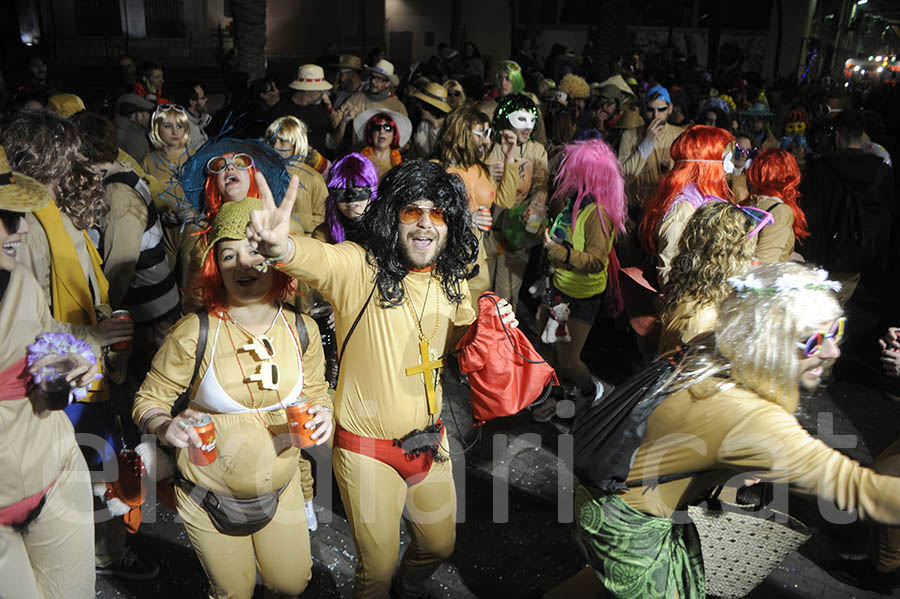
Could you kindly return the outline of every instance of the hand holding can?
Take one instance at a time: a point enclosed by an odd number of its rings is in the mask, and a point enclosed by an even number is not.
[[[299,448],[307,448],[315,445],[317,441],[311,437],[316,429],[313,428],[306,428],[306,424],[312,420],[313,415],[308,412],[309,404],[306,402],[289,404],[286,408],[287,420],[291,438],[292,446]]]
[[[203,414],[198,418],[190,418],[180,421],[184,423],[183,428],[192,427],[199,437],[201,442],[200,448],[191,443],[188,446],[189,454],[189,458],[192,464],[199,466],[204,466],[213,463],[217,458],[216,436],[214,423],[208,414]]]

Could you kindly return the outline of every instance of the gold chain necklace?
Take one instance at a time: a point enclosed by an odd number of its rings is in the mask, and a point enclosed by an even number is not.
[[[425,338],[420,319],[416,314],[407,288],[404,281],[403,283],[405,299],[405,304],[417,328],[420,341],[425,341],[430,342],[436,335],[439,327],[440,313],[440,290],[436,289],[435,299],[436,303],[435,320],[434,329],[429,337]],[[433,277],[430,277],[428,286],[426,290],[426,296],[423,301],[423,311],[422,318],[424,318],[425,305],[427,302],[427,296],[430,290]]]

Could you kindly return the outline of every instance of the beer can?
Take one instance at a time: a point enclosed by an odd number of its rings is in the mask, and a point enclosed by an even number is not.
[[[292,446],[299,448],[307,448],[313,446],[316,442],[311,436],[315,429],[313,428],[305,428],[305,426],[314,416],[308,413],[309,404],[305,402],[289,404],[286,408],[287,420],[291,438]]]
[[[128,310],[121,309],[112,312],[110,316],[111,319],[124,320],[129,320],[132,318]],[[111,345],[112,349],[118,351],[130,349],[132,343],[131,341],[121,341]]]
[[[204,414],[198,419],[187,419],[188,425],[194,428],[201,441],[201,445],[199,448],[190,443],[189,446],[189,458],[192,464],[199,466],[209,465],[215,461],[217,457],[216,438],[214,423],[208,414]]]

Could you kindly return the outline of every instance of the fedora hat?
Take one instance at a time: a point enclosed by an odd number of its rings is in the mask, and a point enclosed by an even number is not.
[[[364,69],[368,72],[382,76],[388,79],[394,87],[399,85],[399,77],[395,74],[394,65],[390,62],[384,59],[380,59],[374,66],[365,65]]]
[[[402,147],[406,145],[410,138],[412,133],[412,127],[411,122],[408,117],[402,114],[391,110],[380,108],[373,108],[365,111],[355,117],[353,123],[354,129],[358,139],[365,140],[366,126],[371,118],[379,114],[385,114],[391,117],[397,125],[399,136],[399,146]]]
[[[314,64],[306,64],[299,67],[296,80],[289,84],[290,89],[298,91],[326,91],[332,89],[332,84],[326,81],[322,67]]]
[[[411,94],[411,96],[419,99],[437,108],[445,113],[449,113],[452,109],[448,102],[448,93],[445,87],[437,83],[428,81],[422,88]]]
[[[330,68],[341,69],[348,69],[358,71],[362,71],[362,61],[358,56],[346,54],[340,54],[338,63],[329,65]]]
[[[45,206],[50,200],[50,193],[44,185],[32,178],[17,172],[12,171],[4,148],[0,145],[0,209],[15,212],[33,212]]]

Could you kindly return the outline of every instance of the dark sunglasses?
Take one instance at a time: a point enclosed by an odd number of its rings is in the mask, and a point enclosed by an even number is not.
[[[401,209],[399,215],[400,221],[405,224],[413,224],[419,221],[424,213],[428,213],[432,223],[437,226],[442,226],[446,224],[445,211],[440,208],[432,208],[410,204]]]
[[[373,131],[384,130],[382,131],[390,133],[394,132],[394,126],[389,123],[383,123],[379,124],[373,124]]]
[[[450,90],[449,92],[448,90],[448,95],[456,97],[459,97],[463,94],[458,90]]]
[[[236,168],[242,170],[246,170],[254,165],[253,159],[249,154],[239,153],[231,157],[219,156],[211,158],[207,163],[207,170],[211,173],[218,174],[226,170],[228,165],[232,165]]]
[[[646,112],[653,112],[662,113],[668,110],[670,106],[660,107],[655,107],[647,106],[646,110],[648,111]]]
[[[0,210],[0,220],[5,228],[8,235],[13,235],[18,231],[21,225],[21,222],[24,217],[24,213],[14,212],[15,211]]]
[[[832,340],[835,345],[839,343],[843,335],[846,322],[846,317],[841,317],[834,322],[831,328],[828,332],[822,331],[812,334],[805,342],[798,342],[797,347],[801,349],[806,357],[812,357],[818,353],[826,340]]]

